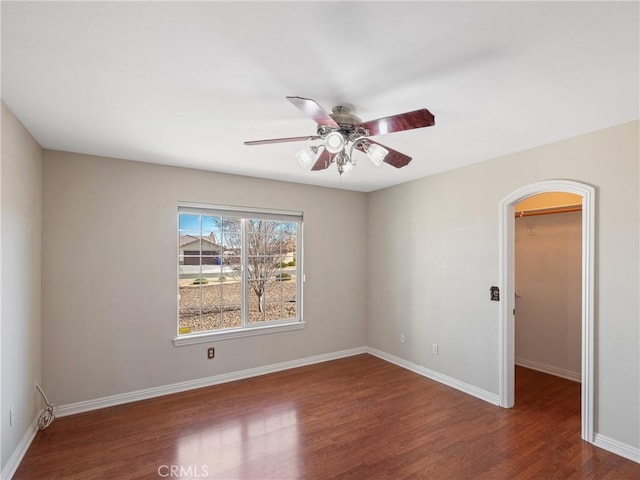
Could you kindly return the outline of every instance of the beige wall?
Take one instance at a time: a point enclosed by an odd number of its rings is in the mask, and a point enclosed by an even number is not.
[[[515,218],[515,287],[516,291],[515,348],[516,363],[576,380],[580,380],[581,368],[581,319],[582,229],[582,212],[578,211]]]
[[[1,468],[4,474],[9,459],[24,436],[29,434],[31,424],[42,405],[34,389],[34,380],[39,381],[41,374],[41,198],[42,174],[42,151],[36,142],[2,101],[1,194],[1,308],[2,330],[1,359],[1,397],[0,412],[2,437],[1,446]],[[9,427],[9,410],[13,406],[15,414],[13,425]]]
[[[369,199],[369,310],[368,345],[496,394],[499,383],[499,303],[489,301],[489,287],[499,283],[499,202],[519,187],[549,179],[567,179],[590,184],[597,189],[596,224],[596,367],[595,432],[636,448],[640,447],[640,405],[639,252],[640,239],[639,170],[639,122],[636,121],[371,193]],[[431,354],[431,343],[439,343],[440,355]],[[406,334],[406,344],[399,341],[400,333]]]
[[[366,250],[367,194],[193,170],[53,151],[44,151],[43,228],[43,377],[51,398],[60,404],[67,404],[328,353],[366,345]],[[302,330],[214,342],[217,357],[212,361],[206,359],[206,344],[174,347],[171,341],[176,331],[177,301],[176,278],[177,265],[176,232],[178,201],[304,211],[304,318],[308,325]]]

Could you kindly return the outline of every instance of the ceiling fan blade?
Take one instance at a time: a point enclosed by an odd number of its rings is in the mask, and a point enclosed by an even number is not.
[[[388,151],[388,152],[383,161],[394,167],[399,168],[406,166],[410,161],[411,163],[412,158],[387,146],[374,141],[367,137],[366,141],[370,143],[378,145]],[[364,145],[361,143],[356,144],[356,148],[366,154]]]
[[[306,115],[313,119],[317,124],[329,126],[335,128],[339,128],[339,126],[323,108],[316,102],[314,100],[300,97],[289,96],[285,98],[302,111]]]
[[[291,142],[303,141],[312,140],[316,140],[320,138],[319,136],[305,136],[301,137],[294,137],[271,139],[251,141],[245,141],[244,144],[247,145],[258,145],[278,143]]]
[[[431,126],[435,124],[435,117],[426,109],[421,109],[410,112],[390,116],[364,122],[360,125],[369,131],[369,135],[373,136],[391,133],[406,130]]]
[[[328,168],[331,163],[331,156],[329,152],[325,149],[324,149],[316,162],[313,166],[311,170],[313,171],[322,170]]]

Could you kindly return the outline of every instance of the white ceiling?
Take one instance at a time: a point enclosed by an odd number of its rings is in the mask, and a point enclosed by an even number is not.
[[[44,148],[77,152],[356,190],[370,191],[639,118],[640,50],[639,2],[573,2],[463,2],[201,2],[80,2],[58,3],[2,2],[2,98]],[[363,121],[426,107],[436,116],[436,126],[376,137],[379,141],[414,158],[408,166],[399,170],[385,164],[376,168],[363,156],[351,176],[340,178],[335,168],[319,172],[304,171],[292,157],[305,142],[245,147],[242,141],[315,134],[315,123],[284,99],[288,95],[313,98],[328,111],[336,104],[352,104]]]

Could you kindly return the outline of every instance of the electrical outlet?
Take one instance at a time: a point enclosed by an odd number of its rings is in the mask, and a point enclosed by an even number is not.
[[[432,344],[432,353],[438,356],[439,352],[438,344],[434,344],[436,343]]]
[[[14,422],[14,418],[15,408],[13,405],[9,410],[9,426],[12,427]]]
[[[406,334],[402,333],[400,335],[400,341],[401,343],[405,343],[406,339],[405,335]]]
[[[209,359],[213,359],[215,356],[215,348],[213,347],[209,347],[207,350],[207,358]]]

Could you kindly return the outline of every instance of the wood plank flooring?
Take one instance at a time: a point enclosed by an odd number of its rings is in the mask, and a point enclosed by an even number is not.
[[[517,367],[516,408],[505,410],[368,355],[357,356],[168,396],[57,419],[48,429],[37,434],[14,479],[133,479],[184,478],[237,479],[541,479],[640,479],[640,465],[585,443],[580,438],[580,384]]]

